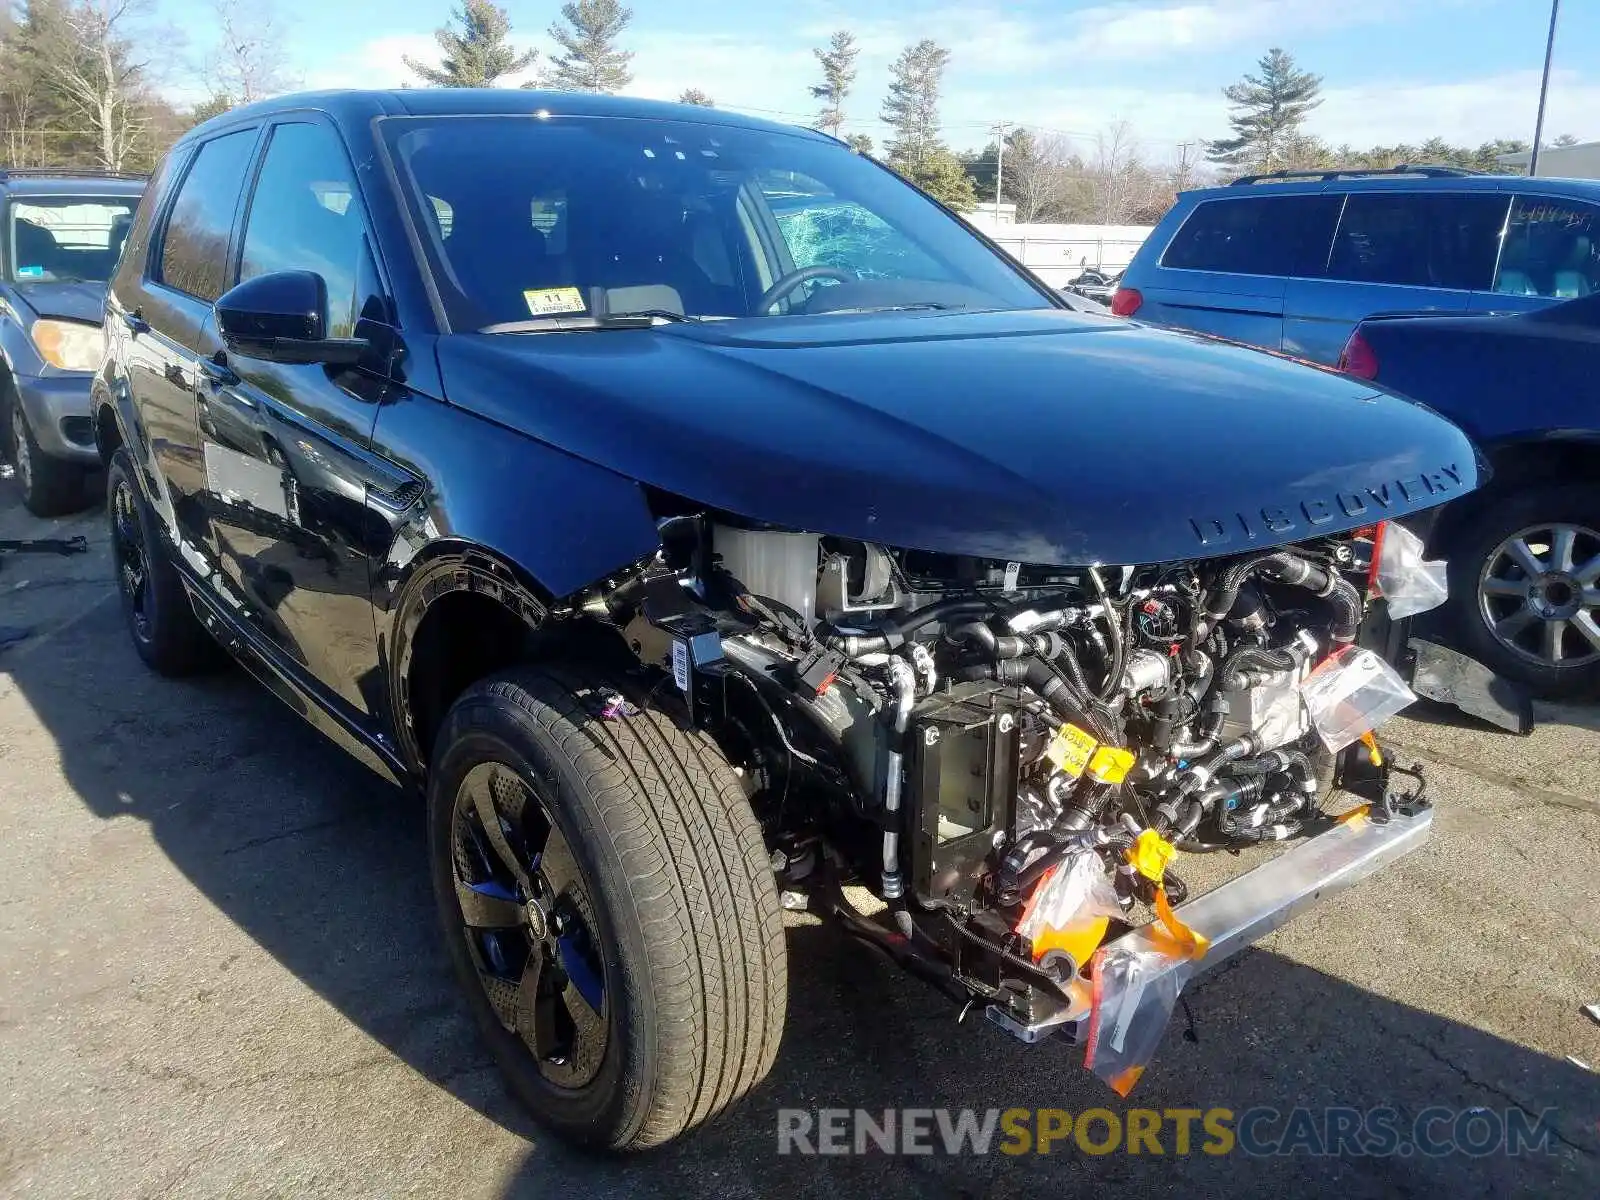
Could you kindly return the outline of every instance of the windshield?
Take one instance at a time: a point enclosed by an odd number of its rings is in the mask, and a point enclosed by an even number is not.
[[[541,118],[528,116],[386,119],[384,131],[452,328],[469,331],[536,319],[641,313],[704,319],[908,308],[1008,309],[1050,306],[1044,294],[954,218],[888,172],[837,144],[802,135],[677,121],[606,118]]]
[[[84,196],[30,196],[11,199],[7,230],[8,278],[14,282],[107,281],[114,270],[133,219],[138,197]]]

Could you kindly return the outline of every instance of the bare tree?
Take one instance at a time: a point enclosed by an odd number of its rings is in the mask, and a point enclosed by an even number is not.
[[[1070,143],[1058,135],[1038,135],[1022,128],[1009,137],[1005,159],[1005,193],[1016,205],[1016,222],[1026,223],[1059,218],[1071,188],[1071,174],[1075,160]]]
[[[678,103],[694,106],[709,107],[715,107],[715,103],[711,96],[701,89],[690,87],[681,92],[677,99]]]
[[[218,41],[208,60],[206,73],[214,95],[231,103],[248,103],[289,90],[295,84],[287,72],[283,35],[272,0],[213,0],[218,24]]]
[[[1147,216],[1153,211],[1163,211],[1170,201],[1167,182],[1143,160],[1141,148],[1131,126],[1125,120],[1109,124],[1096,138],[1094,152],[1087,166],[1084,182],[1091,220],[1103,224],[1126,224]]]
[[[93,132],[97,162],[107,170],[122,170],[149,127],[146,94],[147,63],[135,58],[130,31],[139,14],[138,0],[79,0],[66,8],[60,34],[42,62],[45,83],[60,95],[68,108]]]

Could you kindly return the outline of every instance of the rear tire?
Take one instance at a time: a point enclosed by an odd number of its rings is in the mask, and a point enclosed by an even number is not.
[[[1600,617],[1600,489],[1591,485],[1565,484],[1530,488],[1482,504],[1458,527],[1447,549],[1450,588],[1449,617],[1463,649],[1498,674],[1525,684],[1535,695],[1557,698],[1600,692],[1600,648],[1587,633]],[[1515,565],[1523,550],[1531,552],[1534,571]],[[1559,545],[1570,536],[1569,549]]]
[[[135,648],[147,665],[164,676],[179,677],[214,668],[225,662],[225,654],[198,621],[176,570],[168,558],[153,515],[142,493],[134,464],[126,448],[119,448],[112,457],[107,479],[107,506],[114,564],[121,604]]]
[[[715,1117],[750,1091],[771,1070],[781,1035],[786,1001],[786,943],[767,849],[744,792],[716,745],[625,679],[584,668],[521,667],[473,684],[451,707],[438,732],[428,786],[430,863],[449,954],[471,1011],[516,1096],[540,1120],[570,1140],[608,1150],[655,1147]],[[579,1021],[587,1049],[546,1054],[542,1022],[578,980],[546,933],[547,916],[573,895],[572,924],[548,923],[594,949],[601,1003]],[[518,924],[478,916],[469,924],[459,888],[515,900],[528,915]],[[633,703],[630,714],[605,719],[603,697],[620,693]],[[524,1007],[525,965],[543,953]],[[484,823],[483,794],[499,828],[499,845]],[[548,879],[551,856],[568,865]]]
[[[67,514],[86,508],[90,501],[87,485],[89,472],[83,467],[48,456],[40,447],[28,422],[24,408],[14,386],[8,384],[5,391],[8,410],[8,449],[25,507],[37,517],[53,517]]]

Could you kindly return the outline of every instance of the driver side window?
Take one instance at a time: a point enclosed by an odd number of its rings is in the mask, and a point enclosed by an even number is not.
[[[853,201],[836,196],[806,176],[787,172],[765,175],[757,180],[797,269],[813,266],[834,266],[862,279],[891,280],[910,279],[945,282],[952,279],[947,269],[874,213]]]

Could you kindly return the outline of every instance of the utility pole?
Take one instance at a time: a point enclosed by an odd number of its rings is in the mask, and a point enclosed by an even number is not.
[[[998,122],[992,127],[996,137],[997,169],[995,190],[994,215],[996,224],[1000,224],[1000,206],[1002,198],[1003,172],[1003,159],[1006,135],[1010,127],[1008,122]]]
[[[1555,35],[1556,31],[1560,0],[1552,0],[1551,11],[1537,113],[1535,131],[1529,166],[1529,177],[1536,176],[1538,163]]]
[[[1189,157],[1189,152],[1197,143],[1192,141],[1177,142],[1177,147],[1179,152],[1176,167],[1174,183],[1174,192],[1181,192],[1187,189],[1189,181],[1189,174],[1193,166]]]

